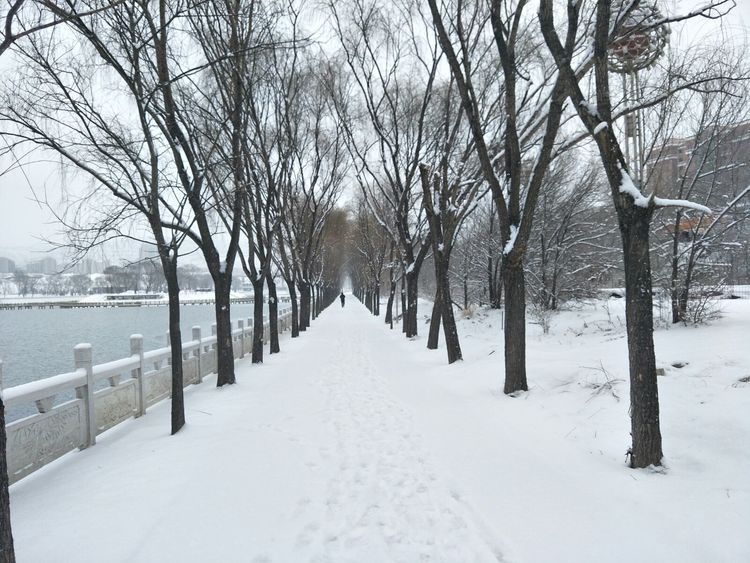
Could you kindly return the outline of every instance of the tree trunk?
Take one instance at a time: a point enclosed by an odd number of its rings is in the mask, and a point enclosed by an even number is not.
[[[671,265],[670,282],[670,295],[672,314],[672,324],[680,323],[683,317],[679,300],[678,282],[679,278],[679,222],[682,215],[678,212],[676,221],[674,226],[675,230],[672,241]]]
[[[468,295],[468,274],[465,273],[463,277],[463,288],[464,306],[464,310],[467,310],[469,306]]]
[[[292,320],[291,327],[291,337],[296,339],[299,335],[299,313],[297,295],[296,286],[289,280],[287,280],[287,285],[289,290],[291,305],[291,316]]]
[[[317,318],[317,289],[315,285],[316,284],[312,284],[309,291],[310,299],[309,313],[313,321]],[[310,324],[308,321],[308,327]]]
[[[453,312],[453,307],[450,287],[449,270],[450,248],[445,248],[443,252],[443,258],[436,261],[436,279],[440,280],[439,285],[440,289],[439,298],[442,302],[440,307],[444,336],[449,364],[462,359],[462,354],[455,318]]]
[[[504,393],[508,394],[529,389],[527,383],[525,357],[525,285],[522,259],[518,257],[511,258],[510,255],[506,258],[503,270],[503,277],[505,297],[505,313],[504,332],[505,354],[505,376]]]
[[[396,282],[391,274],[389,294],[386,309],[385,319],[385,323],[390,325],[391,329],[393,328],[393,307],[396,290]]]
[[[405,311],[405,315],[407,320],[406,325],[406,336],[409,338],[418,336],[417,306],[418,292],[418,273],[414,270],[406,275],[407,285],[407,307]]]
[[[441,287],[440,282],[436,279],[437,286],[432,311],[427,344],[427,348],[431,350],[436,350],[438,347],[440,331],[440,325],[442,318],[442,314],[441,314],[443,302],[441,292]]]
[[[9,491],[9,482],[6,453],[7,439],[5,424],[5,411],[4,404],[0,395],[0,563],[15,563],[15,557],[11,523]]]
[[[268,302],[269,312],[268,316],[269,320],[269,344],[269,354],[279,353],[280,351],[278,323],[278,305],[277,288],[272,275],[268,274],[266,280],[269,291],[269,298]]]
[[[171,389],[171,435],[176,433],[185,425],[184,398],[183,388],[184,384],[182,354],[182,341],[180,323],[180,309],[179,288],[176,268],[171,265],[163,271],[167,282],[169,310],[169,336],[171,351],[171,370],[172,374]]]
[[[299,328],[300,332],[305,331],[309,325],[310,319],[310,286],[305,282],[300,282],[298,286],[300,290],[300,311]]]
[[[653,305],[649,245],[649,210],[633,207],[633,219],[627,226],[621,228],[623,244],[626,293],[626,325],[627,329],[630,373],[631,421],[632,446],[630,452],[630,467],[639,468],[662,464],[662,440],[660,431],[658,389],[653,338]]]
[[[214,278],[215,290],[215,307],[217,330],[217,386],[222,386],[226,384],[234,384],[236,381],[235,377],[230,306],[231,302],[230,297],[231,277],[223,274]]]
[[[401,306],[402,328],[402,332],[407,334],[407,324],[408,320],[407,311],[407,306],[405,284],[405,276],[403,276],[401,282]]]
[[[264,279],[260,277],[252,280],[253,290],[253,334],[252,357],[252,363],[263,363],[264,346],[263,342],[264,334]]]

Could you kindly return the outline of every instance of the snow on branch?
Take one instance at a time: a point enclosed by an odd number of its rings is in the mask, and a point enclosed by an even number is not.
[[[654,196],[656,195],[644,196],[633,182],[631,177],[625,170],[621,169],[622,179],[619,191],[632,197],[636,206],[647,208],[653,202],[654,207],[682,207],[696,210],[702,213],[711,213],[710,209],[703,205],[686,200],[678,199],[667,199]]]

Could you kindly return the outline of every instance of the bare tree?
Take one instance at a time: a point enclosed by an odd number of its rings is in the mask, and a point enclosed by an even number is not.
[[[52,2],[37,0],[10,0],[0,8],[0,21],[2,25],[0,32],[0,57],[19,40],[33,34],[53,27],[76,14],[74,6],[72,12],[61,11],[59,6]],[[0,392],[0,563],[15,563],[15,557],[11,522],[7,467],[6,448],[7,438],[5,428],[5,415],[4,404]],[[77,13],[81,17],[95,14],[118,2],[111,2],[87,14]],[[24,11],[24,6],[32,8],[31,17]],[[44,10],[49,4],[53,4],[56,10]]]
[[[498,216],[503,252],[503,280],[505,295],[505,379],[504,392],[508,394],[527,389],[525,350],[525,289],[523,260],[530,235],[538,195],[548,168],[557,151],[555,142],[561,122],[565,93],[562,77],[553,70],[544,58],[533,55],[535,42],[528,25],[527,1],[490,1],[489,13],[484,12],[484,5],[428,1],[437,34],[460,93],[484,179],[489,185]],[[488,147],[486,122],[482,120],[483,111],[481,91],[476,86],[476,62],[485,56],[481,41],[488,19],[495,46],[497,59],[502,73],[502,101],[503,105],[502,148]],[[566,38],[566,47],[572,52],[581,48],[575,29],[570,29]],[[524,156],[533,148],[535,155],[529,168],[524,171]],[[497,170],[496,160],[502,156],[502,171]],[[519,72],[522,66],[529,71]]]
[[[95,245],[117,236],[129,236],[125,230],[129,221],[143,218],[155,242],[168,287],[170,344],[172,348],[172,434],[176,433],[184,424],[182,353],[177,265],[180,247],[186,236],[180,226],[184,201],[172,188],[174,184],[168,170],[170,163],[161,154],[159,129],[149,117],[144,101],[136,95],[145,88],[134,52],[124,50],[136,63],[128,67],[120,66],[121,86],[134,103],[137,117],[131,122],[119,119],[111,113],[111,98],[94,94],[96,80],[101,78],[93,64],[88,68],[80,62],[81,53],[67,46],[67,58],[57,54],[52,58],[51,40],[31,41],[24,54],[32,65],[29,69],[32,76],[18,84],[16,94],[3,113],[5,120],[17,126],[16,138],[55,152],[68,164],[91,178],[93,190],[70,206],[72,215],[57,214],[60,221],[67,226],[71,246],[78,252],[86,252]],[[112,282],[123,290],[137,285],[138,269],[111,266]],[[98,188],[105,188],[116,203],[112,205],[99,196]],[[123,16],[112,9],[106,16],[111,19]],[[108,51],[108,56],[115,57],[114,51]]]
[[[541,191],[527,265],[527,273],[530,279],[529,290],[535,304],[543,310],[555,310],[564,299],[582,297],[593,292],[601,276],[601,272],[608,269],[609,257],[617,250],[610,245],[611,233],[615,228],[614,221],[602,221],[595,211],[604,205],[601,174],[596,163],[582,155],[570,152],[555,161]]]
[[[691,207],[688,202],[659,199],[655,193],[645,197],[633,182],[614,125],[612,94],[609,73],[608,48],[639,3],[638,0],[621,3],[608,0],[598,0],[591,14],[582,14],[583,5],[575,0],[567,0],[567,28],[565,44],[560,39],[555,26],[553,4],[550,0],[541,0],[539,12],[540,25],[546,44],[553,56],[566,90],[582,123],[595,141],[606,174],[618,220],[624,254],[626,297],[626,320],[628,340],[631,392],[631,427],[632,445],[629,452],[631,467],[643,467],[662,464],[662,441],[659,420],[659,407],[653,337],[652,283],[649,244],[649,230],[654,211],[659,206]],[[587,51],[585,64],[591,64],[595,76],[591,102],[580,83],[582,76],[572,68],[576,57],[569,40],[579,32],[580,21],[594,21],[592,50]],[[692,17],[714,17],[735,3],[730,0],[715,0],[699,7],[696,11],[669,19],[655,17],[649,12],[637,22],[629,22],[629,30],[647,31],[657,26]],[[700,77],[695,80],[685,79],[661,96],[665,99],[681,88],[695,87],[706,81],[708,77]]]
[[[695,284],[701,283],[707,286],[720,284],[725,277],[736,241],[734,235],[738,233],[748,214],[742,203],[750,198],[750,176],[743,169],[743,137],[748,129],[745,84],[733,82],[725,90],[689,91],[678,93],[663,109],[665,129],[672,133],[669,138],[659,135],[660,144],[652,149],[648,162],[650,174],[644,183],[656,191],[674,198],[696,201],[712,209],[713,213],[709,215],[683,208],[657,211],[653,222],[660,227],[655,230],[657,257],[664,257],[667,267],[665,286],[669,293],[673,323],[688,321],[688,311]],[[722,50],[705,60],[715,71],[724,65],[741,73],[742,61],[733,58]],[[712,292],[708,286],[697,293]]]
[[[421,212],[418,168],[426,142],[425,133],[425,119],[439,62],[439,50],[416,3],[400,3],[392,11],[386,3],[367,0],[358,0],[345,6],[335,3],[329,4],[349,77],[341,77],[336,94],[337,110],[346,134],[347,146],[353,158],[357,179],[377,219],[388,231],[399,251],[406,284],[407,307],[404,316],[404,327],[407,337],[417,336],[417,303],[419,273],[430,248],[425,215]]]
[[[433,159],[433,164],[420,164],[420,175],[423,194],[422,203],[428,220],[435,271],[436,291],[427,346],[429,350],[438,348],[439,328],[442,323],[448,358],[448,362],[452,363],[462,358],[457,328],[454,316],[450,282],[450,260],[458,234],[466,218],[474,211],[477,199],[481,196],[483,181],[477,163],[471,133],[468,129],[460,98],[455,88],[455,82],[452,77],[444,87],[438,88],[433,100],[435,112],[432,116],[435,121],[430,135],[434,143],[429,152]]]
[[[340,121],[335,119],[330,92],[326,82],[331,80],[330,69],[324,65],[310,67],[305,73],[297,76],[288,93],[296,92],[297,104],[284,112],[285,144],[289,156],[285,183],[278,191],[279,228],[276,235],[279,240],[282,270],[288,283],[293,280],[300,294],[298,330],[305,331],[316,311],[315,300],[316,263],[320,257],[321,241],[326,223],[341,193],[349,158],[344,145],[344,137]]]
[[[364,304],[373,315],[378,316],[380,312],[380,291],[387,253],[392,244],[388,233],[379,223],[362,196],[361,195],[355,204],[352,231],[350,238],[352,258],[351,262],[357,274],[356,289],[360,291]]]

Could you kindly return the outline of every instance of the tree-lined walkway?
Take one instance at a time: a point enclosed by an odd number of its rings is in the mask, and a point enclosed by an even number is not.
[[[358,302],[350,297],[344,310],[336,304],[325,311],[306,338],[288,343],[288,354],[269,358],[265,366],[250,366],[248,361],[238,364],[238,385],[217,390],[209,383],[186,390],[189,425],[178,436],[167,437],[168,405],[160,405],[146,415],[104,435],[96,449],[71,454],[18,484],[12,491],[16,545],[19,561],[249,561],[260,562],[283,561],[496,561],[501,559],[481,525],[438,469],[413,424],[410,408],[390,390],[383,371],[394,365],[393,350],[386,327],[370,318]]]

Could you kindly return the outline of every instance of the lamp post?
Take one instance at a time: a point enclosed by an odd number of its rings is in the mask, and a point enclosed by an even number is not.
[[[608,60],[610,71],[621,75],[622,79],[625,108],[636,108],[640,100],[641,87],[639,80],[639,72],[654,65],[664,53],[669,41],[670,29],[663,21],[663,17],[657,6],[655,1],[643,1],[630,11],[622,23],[615,38],[610,44]],[[637,109],[626,114],[624,118],[625,146],[625,157],[633,180],[639,185],[642,181],[645,164],[644,133],[643,119],[641,110]],[[622,0],[614,4],[619,5],[613,12],[617,17],[632,0]]]

